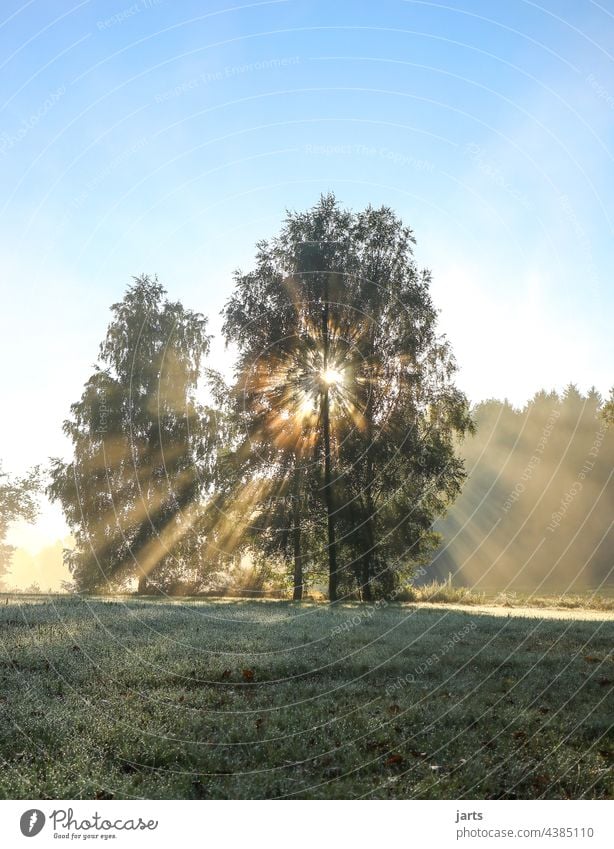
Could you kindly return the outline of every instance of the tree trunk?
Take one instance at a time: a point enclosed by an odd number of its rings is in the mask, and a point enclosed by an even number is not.
[[[338,597],[338,581],[336,551],[336,539],[334,515],[334,503],[332,487],[332,481],[329,410],[328,387],[324,393],[323,410],[324,444],[325,456],[325,471],[324,475],[325,481],[325,498],[327,514],[328,540],[329,580],[329,599],[331,603],[336,602]]]
[[[300,503],[300,468],[297,464],[295,471],[293,502],[293,542],[294,564],[294,578],[293,601],[301,601],[303,594],[303,568],[301,548],[301,526]]]
[[[337,601],[338,591],[337,559],[334,511],[334,503],[332,486],[330,423],[329,396],[329,387],[325,384],[322,402],[322,420],[325,458],[324,469],[324,490],[327,516],[328,538],[329,584],[329,600],[332,604]],[[322,316],[323,352],[323,374],[325,374],[328,367],[329,330],[328,273],[324,272],[325,281],[324,304]]]
[[[371,583],[372,575],[372,559],[375,547],[375,540],[374,517],[375,509],[373,499],[373,457],[372,453],[373,435],[373,420],[372,395],[370,395],[366,411],[366,432],[367,438],[366,461],[366,477],[365,494],[366,510],[367,514],[365,524],[366,550],[362,555],[361,594],[362,600],[369,602],[373,600],[373,595]]]
[[[371,583],[371,549],[363,554],[361,561],[361,565],[362,569],[361,574],[361,597],[363,602],[373,602],[373,595]]]
[[[148,583],[146,574],[141,574],[138,578],[138,586],[137,591],[139,595],[146,594],[148,587]]]

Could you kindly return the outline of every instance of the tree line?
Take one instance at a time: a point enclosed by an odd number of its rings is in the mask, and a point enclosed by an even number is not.
[[[610,425],[614,422],[614,392],[607,403],[594,388],[583,394],[572,383],[561,393],[541,391],[519,409],[505,401],[489,400],[476,405],[473,410],[477,431],[461,447],[468,475],[462,492],[444,519],[435,524],[444,541],[433,560],[430,576],[443,579],[451,572],[458,582],[483,589],[570,592],[608,588],[612,586],[614,538],[612,519],[614,512],[614,434]]]

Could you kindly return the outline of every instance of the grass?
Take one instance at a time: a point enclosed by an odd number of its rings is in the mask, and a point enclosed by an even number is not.
[[[0,607],[0,797],[5,798],[531,798],[604,798],[613,796],[612,688],[614,684],[614,619],[605,613],[600,620],[500,618],[473,612],[395,605],[375,609],[356,605],[328,606],[268,601],[169,602],[71,599],[25,600],[16,597]]]
[[[541,594],[511,591],[496,592],[478,591],[462,586],[456,586],[449,582],[434,582],[420,586],[413,586],[403,592],[402,601],[451,604],[500,606],[513,608],[522,607],[608,611],[614,612],[614,598],[604,592],[585,591],[581,593]]]

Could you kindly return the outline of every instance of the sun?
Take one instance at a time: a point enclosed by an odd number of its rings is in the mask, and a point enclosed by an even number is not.
[[[344,380],[344,376],[338,369],[332,368],[328,368],[321,372],[321,377],[324,382],[328,387],[333,386],[341,384]]]

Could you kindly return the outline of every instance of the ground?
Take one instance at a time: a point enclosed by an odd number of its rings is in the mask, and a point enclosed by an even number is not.
[[[13,597],[0,605],[0,797],[5,798],[601,798],[613,796],[614,615],[604,612],[582,620],[574,611],[516,616],[516,611],[397,605],[378,608],[258,601],[183,602],[53,599],[40,602]]]

